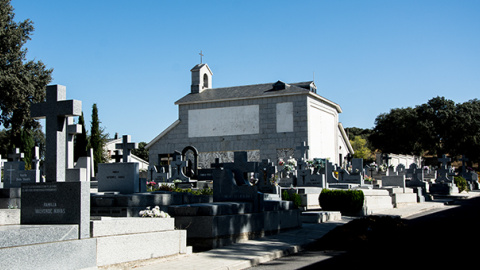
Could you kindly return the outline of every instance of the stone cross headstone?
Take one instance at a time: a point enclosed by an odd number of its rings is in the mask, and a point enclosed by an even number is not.
[[[258,186],[253,186],[242,176],[246,173],[257,171],[257,166],[256,162],[247,162],[247,152],[234,152],[234,163],[219,163],[218,158],[215,159],[215,163],[211,164],[211,168],[213,168],[213,198],[214,202],[250,202],[253,206],[253,212],[259,212],[263,210],[263,203],[264,197],[258,191]]]
[[[389,157],[388,153],[383,153],[381,157],[383,163],[387,165],[388,166],[389,164],[389,160],[390,162],[391,157]]]
[[[448,164],[451,160],[451,158],[448,158],[445,154],[440,158],[438,158],[438,160],[441,164],[441,165],[437,172],[437,177],[436,182],[438,183],[447,182],[453,183],[453,177],[450,177],[454,175],[454,174]]]
[[[124,151],[123,152],[123,162],[130,162],[130,158],[131,150],[138,148],[138,143],[131,143],[130,140],[130,135],[123,135],[123,138],[122,143],[117,143],[116,145],[116,149]]]
[[[7,156],[13,160],[11,161],[19,161],[24,158],[24,154],[22,151],[21,153],[19,148],[15,148],[14,152],[13,152]]]
[[[232,163],[224,163],[223,166],[226,169],[232,171],[233,174],[237,185],[239,186],[246,185],[250,185],[249,179],[245,179],[244,173],[251,172],[256,172],[257,170],[258,163],[256,162],[248,162],[247,152],[234,152],[234,162]]]
[[[46,183],[40,183],[22,184],[21,191],[21,212],[20,223],[23,225],[27,224],[31,225],[36,224],[74,224],[78,225],[79,238],[90,238],[90,182],[66,182],[66,173],[67,123],[66,118],[70,116],[77,116],[81,115],[81,101],[71,100],[65,100],[66,96],[66,86],[54,85],[52,86],[47,86],[46,102],[31,105],[31,116],[34,118],[46,118],[46,148],[45,163]]]
[[[448,164],[451,160],[451,158],[448,158],[444,153],[441,158],[438,158],[438,161],[441,162],[442,165],[441,166],[442,169],[447,170],[448,168]]]
[[[397,174],[400,175],[405,174],[405,169],[406,169],[404,164],[401,163],[397,165],[396,170]]]
[[[462,158],[459,160],[462,161],[462,174],[465,173],[466,173],[467,162],[470,160],[464,156],[466,155],[462,155]]]
[[[270,179],[277,173],[277,171],[276,167],[272,161],[271,163],[269,159],[265,159],[259,164],[258,173],[258,180],[257,184],[258,188],[259,191],[265,193],[276,193],[276,188],[274,183],[271,183]]]
[[[67,140],[66,151],[67,151],[66,158],[66,163],[67,169],[74,168],[75,161],[74,158],[74,141],[75,135],[83,133],[82,132],[82,125],[73,123],[73,118],[71,117],[67,117],[67,137],[66,142]]]
[[[66,100],[66,87],[59,85],[53,85],[51,86],[47,86],[46,93],[46,102],[33,104],[31,106],[31,116],[35,119],[41,119],[45,118],[46,126],[46,139],[45,168],[46,182],[50,182],[65,181],[66,169],[66,157],[67,153],[65,148],[67,135],[66,118],[72,116],[81,116],[81,101],[75,100]]]
[[[122,161],[123,157],[123,155],[120,150],[115,150],[113,155],[111,155],[111,158],[114,159],[115,163],[118,163]]]
[[[171,175],[171,180],[180,180],[183,182],[189,182],[190,178],[185,175],[183,171],[183,169],[187,167],[187,161],[184,161],[180,152],[176,151],[174,156],[175,160],[171,163],[172,174]]]
[[[298,150],[299,150],[300,154],[299,159],[307,160],[308,158],[308,154],[309,146],[305,144],[307,143],[304,141],[303,140],[302,145],[301,145],[295,148]]]

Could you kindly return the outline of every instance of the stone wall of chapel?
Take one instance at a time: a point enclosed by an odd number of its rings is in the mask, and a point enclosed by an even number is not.
[[[282,96],[267,98],[251,99],[206,103],[179,105],[179,124],[162,137],[158,142],[150,148],[150,160],[154,161],[158,161],[158,154],[173,153],[175,150],[180,151],[185,147],[189,145],[195,146],[200,153],[211,152],[240,151],[246,151],[251,150],[260,152],[260,160],[264,159],[277,160],[279,153],[286,152],[281,149],[294,149],[304,141],[308,141],[308,101],[309,97],[306,95],[294,95],[290,96]],[[188,110],[194,110],[212,108],[218,108],[240,106],[249,106],[252,105],[258,105],[259,109],[259,129],[257,134],[200,137],[188,138]],[[293,102],[293,132],[281,132],[277,133],[277,112],[276,114],[277,103],[285,103],[288,102]],[[294,155],[297,155],[296,150]]]

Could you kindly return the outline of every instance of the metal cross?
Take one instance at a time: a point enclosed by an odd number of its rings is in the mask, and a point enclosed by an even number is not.
[[[202,50],[199,54],[201,57],[201,65],[203,62],[203,56],[204,56],[202,52]]]

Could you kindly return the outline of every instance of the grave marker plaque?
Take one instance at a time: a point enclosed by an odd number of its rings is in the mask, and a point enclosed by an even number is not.
[[[57,182],[55,183],[22,184],[21,207],[21,224],[26,224],[30,225],[37,224],[79,224],[79,238],[90,238],[90,182]]]

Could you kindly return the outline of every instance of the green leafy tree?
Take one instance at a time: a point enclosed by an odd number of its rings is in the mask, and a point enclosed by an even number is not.
[[[367,162],[373,161],[374,157],[374,155],[371,150],[367,147],[367,140],[363,138],[360,136],[355,136],[353,140],[350,140],[350,142],[354,151],[354,153],[353,157],[356,158],[361,158],[365,160]]]
[[[408,154],[414,154],[418,155],[423,152],[423,148],[418,138],[419,134],[421,130],[418,125],[418,116],[415,109],[409,107],[407,108],[403,108],[391,109],[389,113],[380,114],[375,121],[375,126],[372,133],[369,137],[369,139],[374,147],[385,153]]]
[[[107,162],[107,156],[104,149],[108,136],[109,135],[104,133],[104,128],[100,127],[100,121],[98,115],[98,109],[96,104],[93,104],[92,109],[92,117],[90,133],[91,133],[89,143],[90,141],[90,146],[93,150],[94,160],[94,168],[96,173],[98,170],[98,163],[103,163]]]
[[[436,97],[429,100],[427,103],[419,105],[414,108],[410,108],[392,109],[389,113],[381,114],[376,118],[373,132],[369,139],[374,147],[386,153],[409,154],[423,155],[424,154],[435,155],[448,154],[452,156],[466,155],[472,163],[480,161],[480,101],[475,99],[462,103],[457,104],[454,102],[443,97]]]
[[[425,104],[420,105],[415,108],[417,116],[418,131],[422,131],[416,135],[419,136],[420,142],[423,148],[429,151],[430,154],[437,155],[445,154],[449,152],[448,142],[454,140],[452,137],[455,124],[456,106],[454,102],[443,97],[434,97]]]
[[[132,154],[136,155],[137,156],[146,161],[150,160],[149,159],[149,153],[147,148],[146,150],[145,146],[148,144],[145,142],[140,142],[137,149],[132,150]]]
[[[466,155],[471,161],[480,162],[480,102],[478,99],[474,99],[457,105],[453,123],[451,129],[451,134],[445,142],[445,148],[448,149],[448,153],[458,156],[461,155]]]
[[[0,117],[0,125],[10,129],[9,136],[10,134],[11,145],[21,145],[21,134],[22,130],[30,130],[40,124],[30,117],[30,104],[45,101],[45,92],[46,86],[51,80],[52,69],[47,69],[45,65],[40,61],[26,61],[27,49],[23,47],[30,38],[30,36],[34,30],[33,22],[28,19],[18,23],[13,20],[15,15],[9,0],[0,0],[0,108],[1,112]]]

